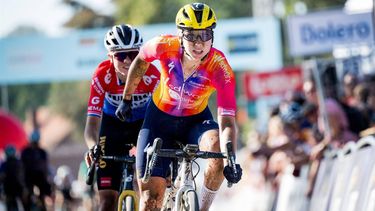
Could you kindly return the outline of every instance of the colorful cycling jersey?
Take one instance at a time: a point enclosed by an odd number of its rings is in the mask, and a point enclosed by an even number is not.
[[[110,60],[106,60],[99,65],[94,74],[91,82],[90,95],[88,105],[88,116],[94,116],[101,117],[102,113],[115,117],[115,112],[119,104],[122,99],[123,91],[125,83],[120,80],[117,76],[113,65]],[[158,85],[160,74],[156,67],[151,64],[132,97],[132,118],[127,121],[132,122],[144,118],[145,109],[154,89]]]
[[[141,58],[148,62],[159,60],[161,65],[161,78],[159,85],[153,94],[152,98],[157,107],[161,110],[173,116],[188,116],[200,113],[207,107],[209,97],[216,89],[217,95],[218,115],[225,115],[234,116],[236,108],[235,89],[235,81],[234,74],[223,53],[213,47],[207,57],[193,73],[185,81],[184,78],[181,60],[183,53],[178,37],[169,35],[164,35],[152,39],[142,46],[139,54]]]

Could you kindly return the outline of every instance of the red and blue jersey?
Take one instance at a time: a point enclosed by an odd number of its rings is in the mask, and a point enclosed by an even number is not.
[[[88,106],[88,116],[94,116],[101,117],[102,113],[115,117],[115,112],[122,98],[125,83],[120,80],[117,76],[113,65],[109,59],[101,63],[96,70],[92,78]],[[132,96],[132,118],[128,120],[130,122],[145,118],[144,117],[147,104],[153,92],[159,81],[160,74],[156,67],[151,64],[143,78],[139,84],[135,92]]]
[[[203,111],[207,106],[210,95],[216,90],[217,94],[218,115],[224,115],[235,116],[236,107],[235,90],[235,79],[234,74],[223,53],[212,47],[207,57],[193,73],[185,81],[184,77],[181,60],[183,53],[178,37],[169,35],[164,35],[152,39],[142,46],[139,54],[142,59],[148,62],[159,60],[161,65],[161,69],[160,82],[153,95],[152,99],[156,106],[161,110],[173,116],[189,116],[197,114]]]

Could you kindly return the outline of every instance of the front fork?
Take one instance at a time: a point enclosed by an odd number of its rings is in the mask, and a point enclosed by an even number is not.
[[[189,191],[194,191],[195,193],[194,183],[193,185],[192,167],[192,163],[190,160],[189,162],[184,158],[179,170],[180,171],[178,175],[182,176],[180,177],[182,178],[177,178],[176,182],[178,183],[177,186],[178,189],[176,194],[175,205],[174,207],[177,208],[174,210],[182,210],[181,206],[181,202],[183,198],[183,194],[188,192]]]

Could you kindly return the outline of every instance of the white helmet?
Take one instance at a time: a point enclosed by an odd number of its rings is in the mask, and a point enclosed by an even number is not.
[[[143,40],[138,30],[130,25],[126,24],[126,25],[122,24],[120,25],[116,25],[111,28],[106,34],[104,41],[105,48],[109,51],[117,51],[135,49],[139,49],[143,42]]]

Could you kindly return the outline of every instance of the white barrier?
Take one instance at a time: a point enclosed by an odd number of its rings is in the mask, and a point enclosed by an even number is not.
[[[337,166],[336,164],[339,156],[339,152],[334,151],[327,155],[327,153],[325,157],[321,162],[319,168],[317,175],[310,204],[310,211],[324,211],[328,209],[331,192],[337,172]]]
[[[297,178],[292,175],[293,167],[288,170],[282,178],[276,204],[276,211],[303,211],[307,210],[312,211],[375,211],[375,137],[369,136],[358,140],[358,143],[350,142],[345,145],[343,149],[326,153],[320,163],[310,203],[305,196],[308,181],[307,180],[308,170],[307,166],[303,168],[301,176]]]
[[[310,204],[310,211],[367,211],[375,211],[375,155],[375,138],[371,136],[360,139],[356,144],[352,143],[348,143],[342,150],[335,152],[333,156],[326,156],[321,162],[319,169]]]
[[[306,210],[308,206],[308,200],[305,194],[307,190],[307,184],[308,172],[309,168],[307,165],[301,167],[301,172],[299,177],[294,177],[292,173],[293,173],[294,167],[290,165],[283,176],[281,180],[279,192],[277,199],[276,207],[276,211],[297,211]]]
[[[343,200],[347,194],[348,188],[347,189],[348,185],[347,182],[354,165],[355,159],[354,159],[357,148],[355,143],[353,142],[348,142],[344,147],[340,152],[341,152],[341,156],[338,157],[338,159],[336,163],[337,166],[336,171],[337,171],[336,176],[333,182],[332,190],[332,194],[329,205],[329,209],[327,210],[334,211],[342,211],[341,206],[343,204]]]
[[[359,157],[356,168],[352,173],[350,190],[350,194],[348,200],[348,207],[351,208],[346,210],[351,211],[355,211],[359,210],[370,211],[374,211],[375,209],[375,153],[375,139],[373,136],[369,136],[362,139],[358,142],[358,146],[361,153],[358,153],[358,157]]]

